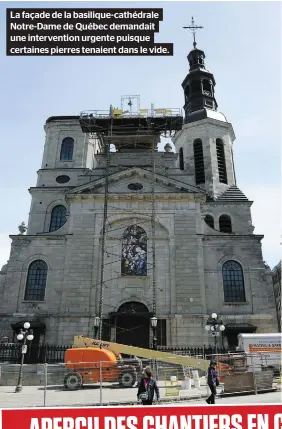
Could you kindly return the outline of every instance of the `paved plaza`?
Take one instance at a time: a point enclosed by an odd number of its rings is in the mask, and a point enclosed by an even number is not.
[[[88,406],[133,404],[137,404],[137,388],[121,389],[116,386],[105,386],[100,391],[100,386],[88,385],[77,391],[70,391],[58,386],[48,386],[46,392],[43,386],[24,386],[22,392],[15,393],[15,386],[4,386],[0,387],[0,402],[2,408],[39,407],[45,406],[50,407],[75,407]],[[201,387],[179,392],[179,396],[167,396],[165,387],[160,387],[161,403],[165,403],[173,400],[172,406],[176,402],[186,403],[184,402],[195,403],[204,402],[208,393],[206,385]],[[256,395],[251,395],[236,397],[220,397],[221,389],[218,390],[219,395],[217,400],[218,404],[241,403],[281,403],[281,391]]]
[[[101,390],[99,385],[85,385],[81,389],[73,391],[67,390],[63,387],[59,386],[48,386],[45,393],[44,386],[24,386],[22,392],[15,393],[15,386],[4,386],[0,387],[0,402],[2,407],[16,407],[39,406],[54,406],[82,406],[101,405],[99,404],[108,405],[126,403],[137,403],[137,388],[120,388],[116,385],[110,386],[105,385]],[[180,391],[180,398],[188,397],[188,399],[195,398],[199,399],[207,396],[207,389],[204,385],[197,389],[196,388],[186,391]],[[170,391],[171,395],[167,396],[165,387],[160,386],[160,392],[161,400],[170,399],[178,399],[174,394],[177,390]]]

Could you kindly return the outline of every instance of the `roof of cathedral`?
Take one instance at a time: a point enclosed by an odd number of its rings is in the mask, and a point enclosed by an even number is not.
[[[202,108],[202,109],[194,111],[188,114],[186,118],[186,123],[195,122],[199,120],[205,119],[208,118],[218,120],[224,122],[228,122],[224,114],[217,111],[214,111],[210,109],[204,108]]]
[[[242,191],[235,185],[234,185],[230,187],[219,196],[216,201],[249,201],[248,199]]]
[[[60,120],[79,120],[79,116],[53,116],[49,117],[46,121],[46,124],[48,124],[48,123]]]

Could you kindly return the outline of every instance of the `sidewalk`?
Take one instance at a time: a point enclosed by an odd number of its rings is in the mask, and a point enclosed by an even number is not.
[[[101,406],[100,396],[102,400],[102,405],[137,405],[137,388],[122,389],[115,387],[105,386],[100,392],[100,386],[88,385],[77,391],[72,391],[66,390],[60,386],[48,386],[46,391],[45,406],[52,407],[59,407],[70,406],[74,407],[89,406]],[[33,407],[33,406],[40,407],[44,406],[44,387],[27,386],[19,393],[15,393],[15,386],[2,386],[0,389],[0,403],[2,408]],[[180,396],[166,396],[166,389],[160,386],[160,392],[161,402],[174,402],[194,400],[208,397],[208,392],[206,386],[202,386],[199,388],[193,388],[190,390],[180,391]]]
[[[32,386],[24,386],[22,392],[15,393],[15,386],[0,386],[0,400],[1,408],[42,407],[76,407],[119,405],[137,405],[137,388],[119,388],[116,386],[105,385],[100,391],[100,385],[87,385],[76,391],[65,390],[62,386],[48,386],[45,393],[44,387]],[[200,400],[208,397],[210,393],[206,385],[198,388],[191,387],[191,390],[180,390],[178,396],[168,396],[167,391],[162,383],[160,383],[160,402],[165,403],[175,403]],[[239,396],[248,396],[254,394],[254,392],[245,392],[229,394],[223,394],[221,385],[217,390],[218,397],[224,398]],[[272,391],[276,391],[281,389],[274,388]]]

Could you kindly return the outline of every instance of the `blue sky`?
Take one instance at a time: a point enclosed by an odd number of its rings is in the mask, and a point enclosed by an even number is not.
[[[17,226],[24,220],[27,224],[31,198],[27,189],[36,184],[36,172],[40,168],[44,144],[44,134],[43,125],[48,117],[54,115],[77,115],[81,110],[94,109],[108,110],[110,104],[119,106],[121,94],[141,94],[141,107],[148,108],[152,102],[157,107],[183,107],[183,97],[181,84],[188,70],[187,54],[192,47],[192,34],[181,27],[190,24],[192,14],[197,24],[205,27],[197,36],[199,47],[205,50],[207,68],[214,73],[216,82],[216,97],[220,110],[233,125],[237,139],[234,144],[235,165],[238,185],[254,203],[252,208],[253,222],[256,234],[265,234],[263,245],[264,259],[272,266],[280,260],[281,159],[281,4],[277,2],[148,2],[144,3],[114,2],[1,2],[0,7],[1,50],[0,55],[1,79],[0,128],[1,155],[0,160],[0,194],[2,206],[0,213],[0,267],[9,258],[10,244],[9,234],[18,234]],[[163,7],[164,19],[155,38],[156,42],[172,42],[174,46],[174,57],[6,57],[5,42],[6,37],[5,22],[6,7],[36,8],[77,7],[97,8],[102,7]]]

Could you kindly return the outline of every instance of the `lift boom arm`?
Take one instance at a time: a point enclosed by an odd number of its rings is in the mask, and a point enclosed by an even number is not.
[[[171,353],[157,351],[155,350],[141,348],[109,342],[93,339],[82,336],[75,336],[74,341],[73,348],[85,348],[89,347],[100,348],[104,348],[109,350],[113,352],[117,357],[121,354],[131,355],[145,358],[150,359],[154,359],[162,361],[167,363],[176,364],[189,367],[193,367],[205,371],[209,368],[209,361],[204,359],[200,359],[193,357],[183,356]]]

